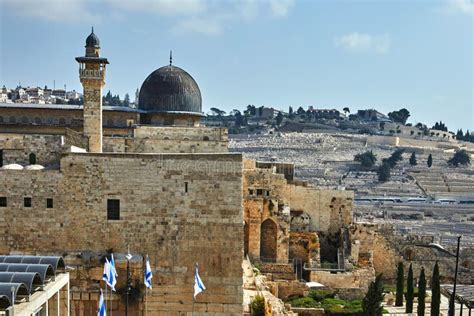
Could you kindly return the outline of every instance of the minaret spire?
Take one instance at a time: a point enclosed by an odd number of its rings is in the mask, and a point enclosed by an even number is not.
[[[92,25],[91,29],[91,33],[94,33],[94,27]]]
[[[172,64],[172,50],[170,50],[170,67]]]

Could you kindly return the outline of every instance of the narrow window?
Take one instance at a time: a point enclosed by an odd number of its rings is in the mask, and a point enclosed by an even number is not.
[[[0,207],[7,207],[7,198],[5,197],[0,197]]]
[[[32,152],[29,156],[29,164],[31,165],[35,165],[37,162],[36,155],[33,153]]]
[[[46,208],[53,208],[53,199],[51,198],[47,198],[46,203]]]
[[[116,199],[108,199],[107,202],[107,219],[110,220],[120,220],[120,200]]]
[[[29,207],[27,208],[31,207],[32,203],[32,199],[29,197],[25,197],[24,200],[24,207]]]
[[[188,193],[188,182],[185,182],[185,193]]]
[[[253,195],[254,194],[254,190],[250,189],[248,189],[249,195]]]
[[[263,189],[257,189],[257,196],[259,196],[263,195]]]
[[[0,149],[0,167],[4,166],[3,165],[3,149]]]

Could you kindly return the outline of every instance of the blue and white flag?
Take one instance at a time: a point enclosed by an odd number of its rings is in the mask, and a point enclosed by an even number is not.
[[[100,297],[99,301],[98,316],[106,316],[106,307],[104,298],[102,289],[100,289]]]
[[[196,264],[195,276],[194,293],[194,298],[197,298],[195,297],[206,289],[199,275],[198,271],[198,267]]]
[[[111,256],[111,260],[110,263],[111,269],[114,274],[116,278],[118,278],[118,274],[115,266],[115,262],[114,257],[112,252]]]
[[[152,289],[152,277],[153,277],[149,261],[149,258],[147,254],[146,261],[144,276],[144,282],[146,287]]]
[[[115,274],[112,270],[112,268],[111,264],[106,257],[106,263],[105,261],[104,269],[103,278],[108,286],[114,291],[115,291],[115,285],[117,282],[117,280]]]

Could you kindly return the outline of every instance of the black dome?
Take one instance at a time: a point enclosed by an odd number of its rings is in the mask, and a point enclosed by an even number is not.
[[[99,39],[94,33],[93,28],[91,34],[87,37],[86,42],[86,47],[94,47],[98,48],[100,47],[100,43]]]
[[[180,68],[173,65],[169,65],[160,68],[151,73],[142,84],[139,95],[139,101],[138,108],[150,112],[182,112],[196,114],[201,114],[202,110],[202,102],[200,90],[196,82],[187,72]]]

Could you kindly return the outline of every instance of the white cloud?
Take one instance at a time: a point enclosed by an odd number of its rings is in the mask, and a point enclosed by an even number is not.
[[[223,24],[221,20],[216,18],[211,19],[209,18],[189,18],[178,21],[173,28],[173,31],[177,33],[198,33],[208,35],[218,35],[222,33],[223,29]]]
[[[288,13],[291,8],[294,4],[295,0],[269,0],[270,2],[270,6],[272,13],[275,17],[283,17],[287,16]]]
[[[446,3],[445,11],[449,13],[460,13],[469,15],[473,15],[474,13],[474,3],[471,2],[471,0],[447,0],[447,5]]]
[[[101,16],[93,11],[88,5],[90,2],[82,0],[50,0],[46,1],[30,0],[1,0],[5,6],[3,10],[10,10],[15,13],[22,16],[35,17],[46,20],[61,22],[85,22],[96,23],[100,21]]]
[[[342,36],[334,40],[336,46],[341,47],[346,50],[352,52],[367,52],[371,53],[384,54],[388,52],[390,48],[391,42],[390,36],[388,34],[378,35],[372,35],[364,33],[353,32],[353,33]]]

